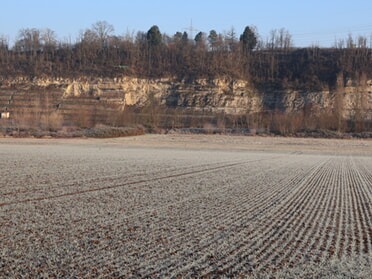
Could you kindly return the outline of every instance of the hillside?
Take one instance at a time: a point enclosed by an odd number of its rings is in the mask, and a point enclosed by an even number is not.
[[[329,130],[339,133],[360,133],[372,131],[372,49],[367,47],[367,38],[348,39],[346,44],[338,44],[333,48],[295,48],[290,40],[290,35],[283,30],[275,35],[273,39],[264,43],[254,31],[247,26],[239,41],[236,36],[219,34],[211,31],[209,36],[201,31],[194,39],[188,38],[188,34],[178,32],[173,36],[162,34],[157,26],[153,26],[147,33],[139,32],[136,37],[99,36],[98,28],[88,29],[76,43],[63,43],[56,40],[45,40],[41,31],[36,29],[24,29],[13,48],[9,48],[5,41],[0,42],[0,108],[2,129],[18,130],[39,129],[46,131],[103,126],[117,127],[140,126],[151,131],[160,131],[178,128],[239,129],[286,135],[311,131]],[[92,27],[110,27],[104,22],[99,22]]]
[[[11,125],[23,128],[40,128],[48,130],[57,130],[63,127],[74,127],[85,128],[99,125],[116,126],[141,125],[152,129],[191,128],[229,128],[262,129],[283,134],[293,133],[302,130],[327,129],[352,132],[367,131],[371,129],[372,109],[372,80],[357,81],[349,79],[344,86],[338,85],[335,89],[311,90],[299,90],[288,88],[259,88],[244,80],[222,78],[218,79],[197,79],[189,81],[167,78],[144,79],[125,76],[120,78],[97,78],[81,77],[76,79],[62,78],[35,78],[21,77],[9,79],[2,79],[0,90],[0,111],[9,111],[11,116],[4,125]]]

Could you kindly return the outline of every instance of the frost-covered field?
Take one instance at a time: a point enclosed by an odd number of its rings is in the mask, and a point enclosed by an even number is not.
[[[0,155],[2,162],[0,170],[0,278],[201,278],[239,277],[310,278],[372,278],[372,141],[246,137],[236,136],[149,135],[137,137],[99,140],[77,139],[60,140],[0,139]]]

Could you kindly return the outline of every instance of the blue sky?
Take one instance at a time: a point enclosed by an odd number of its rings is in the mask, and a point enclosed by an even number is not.
[[[372,0],[314,0],[310,1],[300,0],[245,0],[185,0],[58,0],[0,0],[0,36],[6,36],[12,44],[15,40],[19,30],[23,28],[49,28],[56,32],[59,40],[70,40],[74,42],[78,36],[80,31],[91,27],[93,23],[104,20],[114,26],[116,35],[123,35],[127,32],[148,31],[153,24],[159,26],[161,32],[171,35],[178,31],[183,32],[192,23],[194,28],[207,33],[213,29],[220,33],[227,31],[233,26],[239,37],[246,26],[256,26],[261,37],[266,39],[272,29],[285,28],[291,34],[296,46],[308,46],[316,44],[322,47],[332,46],[336,40],[346,38],[349,32],[354,36],[365,35],[370,43],[372,34]]]

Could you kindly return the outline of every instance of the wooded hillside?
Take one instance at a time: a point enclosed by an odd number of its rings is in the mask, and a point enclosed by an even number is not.
[[[218,34],[214,29],[208,33],[200,32],[192,39],[187,32],[178,32],[172,36],[162,34],[157,26],[153,26],[146,32],[140,32],[123,36],[113,36],[113,26],[104,21],[93,24],[91,29],[86,29],[74,43],[58,41],[53,30],[21,29],[14,46],[10,47],[8,41],[4,38],[0,40],[0,73],[1,77],[18,76],[41,76],[64,77],[90,76],[97,77],[112,77],[126,75],[145,78],[176,77],[187,81],[197,78],[207,78],[226,77],[247,80],[258,86],[293,88],[316,90],[322,88],[335,85],[337,78],[342,77],[345,82],[349,79],[357,79],[362,75],[372,77],[372,49],[368,47],[368,40],[363,37],[354,38],[350,35],[348,39],[336,41],[334,48],[321,48],[314,46],[306,48],[298,48],[294,46],[290,34],[285,29],[273,30],[270,38],[262,39],[253,27],[246,27],[240,37],[233,28],[224,34]]]
[[[372,90],[372,42],[361,36],[354,38],[350,35],[344,40],[337,40],[332,48],[311,47],[301,48],[295,46],[289,33],[285,29],[273,30],[268,38],[262,38],[254,27],[247,26],[240,35],[233,28],[222,34],[212,30],[208,33],[200,32],[194,37],[185,32],[178,32],[172,36],[162,33],[155,24],[146,32],[140,32],[118,36],[113,35],[114,27],[103,20],[83,31],[75,42],[57,40],[57,36],[51,29],[21,29],[12,47],[6,38],[0,36],[0,84],[4,90],[0,109],[11,112],[12,118],[7,125],[19,127],[27,118],[32,119],[26,127],[43,126],[41,118],[50,119],[52,114],[57,114],[58,126],[72,125],[86,127],[93,127],[98,124],[113,126],[137,124],[152,128],[165,127],[214,127],[260,129],[285,134],[306,130],[323,129],[352,132],[370,131],[372,126]],[[79,79],[84,81],[89,96],[80,96],[81,100],[64,98],[66,89],[79,84]],[[50,87],[34,88],[33,80],[50,80]],[[132,80],[135,89],[129,91],[123,78]],[[127,102],[134,90],[135,99],[143,97],[141,102]],[[13,80],[27,80],[28,86],[23,86]],[[64,79],[59,86],[53,87],[53,81]],[[45,108],[38,103],[56,103]],[[24,100],[29,100],[26,107],[31,111],[25,112]],[[149,83],[158,84],[150,91]],[[100,93],[95,94],[92,88],[99,89]],[[229,109],[243,112],[229,113]],[[106,102],[113,103],[112,107],[108,108]],[[50,88],[57,89],[52,95]]]

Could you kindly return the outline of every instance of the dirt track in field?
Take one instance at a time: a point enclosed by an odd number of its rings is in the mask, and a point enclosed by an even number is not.
[[[372,140],[343,140],[187,135],[147,135],[136,137],[98,140],[86,139],[52,140],[16,139],[0,139],[0,155],[4,163],[0,171],[0,278],[80,277],[87,278],[174,278],[259,276],[263,274],[272,274],[282,279],[287,271],[300,269],[303,275],[314,275],[311,266],[324,266],[331,262],[359,262],[351,274],[361,278],[372,278],[370,267],[372,256]],[[345,272],[339,264],[333,272]]]

